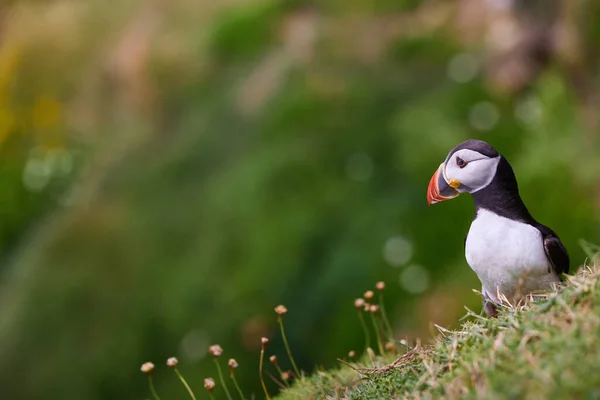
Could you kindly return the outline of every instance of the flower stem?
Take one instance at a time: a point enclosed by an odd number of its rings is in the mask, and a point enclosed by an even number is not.
[[[265,350],[265,346],[263,344],[261,351],[259,365],[259,375],[262,387],[265,394],[267,400],[271,400],[265,384],[263,376],[263,362]]]
[[[375,330],[377,341],[378,347],[380,352],[380,356],[384,354],[384,350],[382,342],[378,323],[376,317],[373,313],[370,313],[371,315],[372,322]]]
[[[151,375],[148,375],[149,384],[151,392],[155,400],[160,400],[160,398],[156,392],[154,386],[153,381]]]
[[[222,370],[220,365],[218,362],[217,358],[213,358],[218,370],[219,377],[223,386],[223,388],[227,396],[228,400],[233,400],[229,392],[225,381],[223,377]]]
[[[282,383],[270,373],[267,370],[267,374],[271,379],[274,383],[275,383],[282,389],[286,389],[286,385],[285,387],[283,383]]]
[[[385,324],[386,332],[388,336],[387,340],[392,340],[393,338],[393,331],[391,327],[391,325],[388,319],[384,304],[383,294],[382,292],[379,296],[379,302],[383,323]]]
[[[242,400],[245,400],[245,398],[238,384],[234,374],[233,375],[233,371],[231,374],[231,378],[233,381],[235,387],[239,395]]]
[[[365,350],[370,347],[370,335],[368,327],[364,319],[362,310],[358,310],[358,317],[360,321],[363,331],[365,338]]]
[[[287,387],[291,387],[290,386],[287,380],[283,378],[283,372],[277,362],[275,365],[275,366],[278,372],[280,377],[284,383]]]
[[[177,375],[181,381],[184,386],[187,390],[190,396],[193,400],[196,400],[196,398],[191,388],[188,384],[184,378],[180,373],[177,368],[174,368],[174,370]]]
[[[287,338],[285,334],[283,323],[281,316],[278,316],[278,322],[280,326],[281,332],[286,350],[298,379],[302,379],[302,377],[297,367],[294,359],[291,353],[291,352]]]

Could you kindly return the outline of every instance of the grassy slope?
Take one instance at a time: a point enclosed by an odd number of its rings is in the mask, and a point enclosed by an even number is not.
[[[505,398],[600,398],[600,303],[600,270],[585,268],[569,279],[571,283],[557,293],[523,307],[503,309],[497,319],[489,319],[471,314],[460,331],[443,333],[435,345],[413,349],[397,360],[391,359],[366,360],[355,365],[358,372],[346,366],[331,372],[319,372],[280,394],[278,399],[319,399],[323,398],[378,399],[401,398],[459,398],[484,397],[488,399]]]

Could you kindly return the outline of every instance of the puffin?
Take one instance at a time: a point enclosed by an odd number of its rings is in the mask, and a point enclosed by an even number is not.
[[[552,289],[561,282],[561,274],[568,274],[570,261],[566,248],[553,230],[535,220],[521,199],[515,174],[507,159],[486,142],[472,139],[460,143],[452,149],[433,175],[428,186],[427,201],[430,205],[454,198],[463,193],[469,193],[474,200],[475,215],[465,240],[465,254],[467,262],[482,284],[483,310],[490,316],[496,316],[498,304],[517,304],[528,294]]]

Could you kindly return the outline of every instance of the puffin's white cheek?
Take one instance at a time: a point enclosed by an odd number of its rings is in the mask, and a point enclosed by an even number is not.
[[[479,190],[483,188],[488,185],[491,180],[493,179],[494,173],[489,167],[486,162],[486,164],[481,164],[471,172],[470,176],[465,178],[464,184],[470,188],[472,192]]]

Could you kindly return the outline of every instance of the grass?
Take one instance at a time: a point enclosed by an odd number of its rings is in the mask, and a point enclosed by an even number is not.
[[[415,347],[400,356],[365,357],[353,364],[342,364],[333,371],[319,371],[294,384],[292,388],[284,390],[275,398],[282,400],[303,399],[355,399],[444,398],[529,399],[600,398],[600,311],[600,269],[584,267],[573,276],[568,276],[568,284],[556,292],[532,299],[523,305],[501,308],[498,318],[487,318],[469,311],[460,330],[451,332],[439,327],[440,335],[432,345]]]
[[[269,359],[278,372],[278,379],[263,369],[265,349],[270,339],[263,337],[260,357],[259,374],[266,399],[271,398],[265,386],[263,372],[283,388],[275,398],[282,400],[307,399],[421,399],[445,398],[528,399],[600,398],[600,374],[595,373],[600,369],[600,286],[600,268],[584,266],[574,276],[568,276],[564,285],[550,293],[531,295],[520,305],[499,305],[497,318],[488,318],[468,310],[460,330],[451,331],[436,325],[441,334],[431,344],[424,346],[419,343],[412,346],[403,341],[389,344],[377,354],[368,346],[363,357],[354,361],[355,351],[349,353],[350,362],[341,359],[339,367],[328,371],[319,370],[308,377],[296,369],[292,387],[288,388],[278,380],[288,381],[291,371],[283,371],[279,368],[275,354]],[[376,329],[386,318],[377,306],[366,304],[365,299],[372,300],[374,296],[369,290],[364,297],[355,301],[355,307],[361,312],[370,312]],[[209,354],[214,357],[225,395],[231,399],[217,361],[223,351],[219,345],[209,346]],[[140,369],[149,377],[150,391],[157,400],[151,375],[155,365],[147,361]],[[287,313],[287,308],[281,305],[274,309],[285,340],[282,316]],[[212,378],[207,378],[204,385],[212,398],[216,383]],[[228,362],[233,380],[233,370],[239,366],[234,358]],[[174,357],[167,359],[167,366],[175,368],[178,361]],[[180,377],[191,398],[195,396],[186,381]],[[290,349],[286,346],[291,363],[295,365]],[[402,345],[405,353],[397,354],[398,345]],[[235,382],[240,398],[245,398]]]

